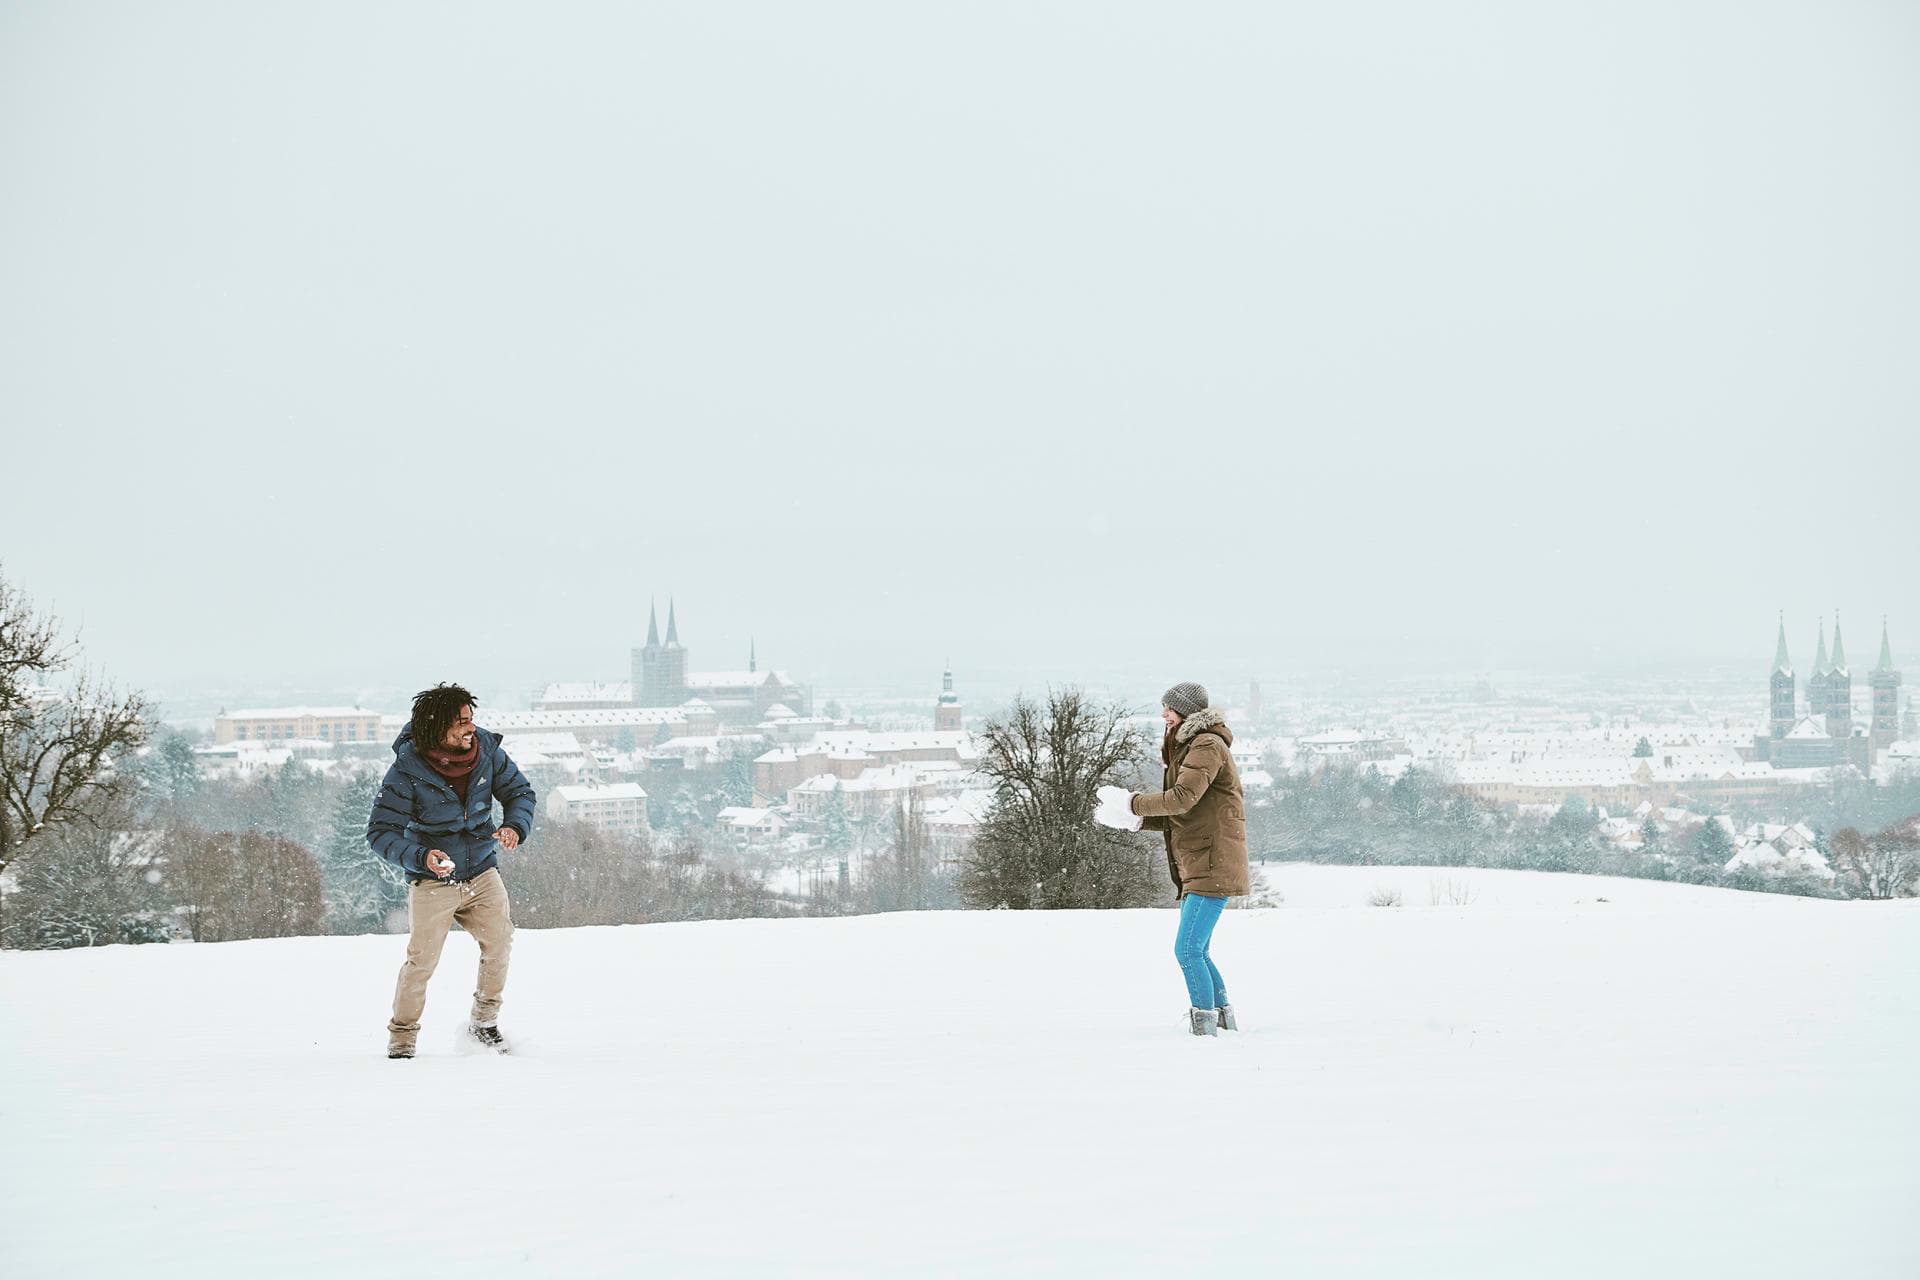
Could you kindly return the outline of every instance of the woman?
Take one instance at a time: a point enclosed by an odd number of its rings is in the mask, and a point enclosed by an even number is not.
[[[1209,706],[1205,688],[1185,681],[1168,689],[1161,700],[1166,730],[1162,751],[1165,772],[1162,793],[1135,794],[1118,787],[1100,787],[1097,820],[1113,828],[1161,830],[1166,841],[1169,867],[1182,906],[1174,951],[1186,981],[1190,1000],[1189,1025],[1193,1035],[1217,1035],[1220,1029],[1239,1030],[1220,975],[1209,954],[1210,938],[1228,897],[1249,892],[1244,796],[1230,750],[1232,735],[1221,712]]]

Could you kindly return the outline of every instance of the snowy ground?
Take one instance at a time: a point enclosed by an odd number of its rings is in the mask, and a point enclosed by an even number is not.
[[[1920,903],[1833,903],[1628,881],[1477,871],[1269,867],[1284,907],[1228,914],[1214,947],[1248,1029],[1213,1042],[1183,1035],[1169,913],[949,914],[522,932],[504,1022],[526,1051],[503,1060],[454,1052],[474,950],[457,936],[434,986],[421,1060],[385,1061],[381,1021],[402,942],[391,936],[0,955],[0,1271],[9,1276],[1157,1275],[1430,1276],[1920,1276]],[[1385,887],[1400,889],[1402,909],[1363,905]],[[1474,896],[1444,906],[1449,879]]]

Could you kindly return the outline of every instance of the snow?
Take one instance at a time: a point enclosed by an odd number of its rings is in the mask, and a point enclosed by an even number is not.
[[[597,802],[634,801],[648,799],[648,792],[638,784],[628,782],[588,786],[564,785],[553,788],[550,793],[569,805]]]
[[[632,687],[630,682],[595,683],[591,682],[568,682],[548,684],[535,701],[545,704],[547,710],[562,710],[567,702],[601,702],[632,703]]]
[[[1240,1275],[1910,1277],[1920,1273],[1920,1241],[1908,1217],[1919,1186],[1920,902],[1833,902],[1600,878],[1424,868],[1263,867],[1281,908],[1228,912],[1214,945],[1246,1030],[1211,1041],[1184,1035],[1170,912],[925,914],[520,932],[503,1025],[523,1051],[504,1060],[454,1052],[475,950],[455,936],[433,985],[420,1060],[384,1060],[382,1022],[403,940],[378,936],[0,955],[1,1248],[8,1276]],[[1363,905],[1381,887],[1401,890],[1404,908]]]
[[[220,713],[220,717],[232,721],[265,719],[276,720],[314,718],[370,718],[378,716],[379,712],[357,707],[326,707],[292,706],[279,708],[249,708]]]

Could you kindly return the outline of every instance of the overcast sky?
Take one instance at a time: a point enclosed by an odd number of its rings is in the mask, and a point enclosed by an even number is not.
[[[1751,659],[1763,680],[1779,609],[1805,666],[1819,614],[1842,610],[1856,669],[1872,665],[1882,612],[1919,679],[1920,7],[1909,3],[1281,4],[121,4],[4,1],[0,18],[0,573],[85,628],[89,655],[121,681],[160,689],[620,677],[652,596],[677,598],[695,669],[744,666],[749,633],[766,663],[826,684],[977,668],[1045,675],[1164,661],[1170,679],[1368,660],[1572,668],[1617,661]]]

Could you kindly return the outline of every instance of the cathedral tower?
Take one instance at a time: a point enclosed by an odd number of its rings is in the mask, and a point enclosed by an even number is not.
[[[1789,658],[1782,613],[1777,639],[1776,652],[1770,680],[1770,736],[1777,739],[1783,737],[1792,730],[1795,722],[1795,678]]]
[[[654,674],[658,668],[657,662],[660,649],[660,640],[655,605],[650,601],[647,637],[645,645],[631,650],[631,699],[634,706],[647,707],[660,705],[655,699]]]
[[[633,651],[632,682],[634,705],[642,707],[676,707],[687,701],[686,675],[687,653],[677,636],[677,619],[674,604],[670,599],[669,619],[665,642],[660,641],[656,608],[650,603],[647,643],[644,647]]]
[[[1872,716],[1869,739],[1871,752],[1882,751],[1898,738],[1898,704],[1901,675],[1893,666],[1886,623],[1883,617],[1883,633],[1879,659],[1870,677],[1872,696]]]
[[[1829,666],[1824,621],[1823,617],[1820,623],[1818,645],[1812,669],[1807,684],[1807,715],[1823,720],[1828,710],[1828,670]]]
[[[962,730],[963,705],[959,696],[954,690],[953,675],[949,663],[944,673],[943,689],[935,708],[935,730],[939,732]]]
[[[1836,611],[1833,652],[1828,670],[1826,720],[1828,736],[1844,741],[1850,738],[1852,729],[1851,674],[1847,664],[1840,622]]]

